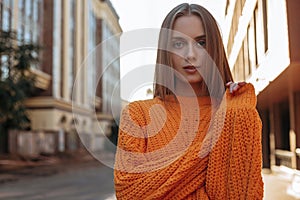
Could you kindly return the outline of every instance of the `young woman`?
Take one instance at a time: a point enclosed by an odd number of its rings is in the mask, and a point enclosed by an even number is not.
[[[249,84],[232,84],[232,78],[216,21],[206,9],[198,5],[181,4],[173,9],[166,17],[162,25],[159,41],[155,77],[154,98],[150,100],[138,101],[129,104],[122,112],[115,166],[115,183],[116,195],[118,199],[247,199],[263,199],[263,185],[261,173],[261,122],[256,109],[256,98],[253,86]],[[226,90],[226,85],[229,81],[230,88]]]

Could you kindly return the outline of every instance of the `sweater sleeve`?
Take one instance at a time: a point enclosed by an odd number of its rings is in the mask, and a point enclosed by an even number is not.
[[[183,199],[202,185],[204,192],[205,174],[205,170],[207,166],[208,157],[204,158],[201,161],[196,153],[183,156],[175,155],[176,159],[171,159],[173,162],[168,163],[163,167],[156,169],[150,168],[161,162],[168,162],[170,158],[166,158],[162,155],[156,159],[147,157],[147,140],[144,126],[147,125],[143,111],[141,107],[137,102],[124,109],[121,118],[118,143],[118,147],[116,155],[114,174],[114,180],[117,199],[127,200],[128,199]],[[128,114],[126,110],[129,110],[129,116]]]
[[[234,123],[234,129],[232,141],[232,149],[229,167],[228,182],[229,187],[228,192],[230,199],[238,198],[239,199],[263,199],[263,186],[261,170],[262,168],[262,159],[261,136],[261,122],[257,112],[255,109],[242,109],[236,112],[236,120]]]
[[[242,101],[237,100],[230,103],[235,106],[228,109],[224,126],[225,132],[224,130],[210,155],[207,176],[207,182],[206,189],[211,200],[212,199],[263,199],[263,184],[261,171],[262,167],[261,130],[262,126],[260,118],[256,109],[255,110],[256,99],[253,92],[252,92],[241,97]],[[254,104],[252,101],[254,98]],[[245,104],[242,102],[248,102]]]
[[[143,138],[144,133],[143,126],[146,123],[141,113],[142,111],[136,103],[131,103],[123,109],[121,117],[120,122],[118,137],[118,144],[115,159],[114,176],[114,180],[117,199],[129,199],[128,194],[135,198],[144,193],[139,194],[139,190],[135,191],[130,187],[137,187],[136,183],[139,182],[138,179],[143,178],[138,174],[134,175],[131,171],[139,164],[132,161],[132,157],[135,153],[140,155],[145,152],[146,146],[146,137]]]

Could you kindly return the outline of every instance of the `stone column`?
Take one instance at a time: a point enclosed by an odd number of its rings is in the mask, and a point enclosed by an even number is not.
[[[81,40],[82,36],[82,15],[81,17],[83,7],[82,4],[85,4],[85,1],[80,0],[76,0],[76,19],[75,25],[76,23],[75,30],[75,53],[74,57],[75,65],[75,75],[74,80],[76,84],[77,85],[74,85],[76,89],[73,91],[75,92],[73,102],[74,100],[76,104],[79,104],[80,102],[80,96],[83,95],[81,92],[82,79],[81,75],[82,71],[81,65],[82,59],[82,48],[81,44],[82,44]]]
[[[261,110],[259,111],[263,126],[262,129],[262,145],[263,163],[263,168],[271,168],[270,163],[270,128],[269,115],[269,111],[267,110]]]
[[[275,119],[274,112],[275,109],[273,108],[275,107],[272,103],[270,106],[270,111],[269,115],[270,121],[270,133],[269,137],[270,143],[270,163],[271,167],[276,165],[275,150],[275,124],[274,117]]]
[[[296,146],[296,165],[297,165],[296,167],[299,171],[300,169],[300,92],[298,92],[294,94],[294,102],[295,120],[295,134],[296,140],[295,138]]]
[[[295,96],[293,92],[294,91],[289,91],[289,104],[290,122],[290,129],[289,133],[290,139],[290,150],[293,154],[292,158],[291,159],[291,165],[294,170],[296,167],[296,153],[295,155],[296,147],[296,122],[295,124],[296,117],[295,119],[296,113],[295,109],[296,105]]]
[[[84,50],[82,52],[83,54],[83,60],[84,62],[88,54],[88,15],[89,10],[88,9],[88,5],[89,1],[83,1],[82,10],[83,8],[83,18],[82,16],[83,21],[82,24],[83,30],[82,35],[83,33],[83,38],[82,47],[80,47]],[[83,95],[83,98],[81,98],[83,102],[82,103],[87,106],[88,104],[87,85],[87,63],[84,63],[82,71],[82,90],[81,95]]]
[[[70,0],[64,0],[63,3],[63,25],[62,32],[63,30],[63,35],[62,50],[63,48],[62,57],[62,82],[62,95],[63,99],[67,100],[68,102],[70,99],[70,95],[69,78],[70,65],[69,54],[69,46],[70,34],[69,30],[70,10]]]

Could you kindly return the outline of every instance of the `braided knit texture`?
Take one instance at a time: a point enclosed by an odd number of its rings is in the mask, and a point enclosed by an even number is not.
[[[170,95],[164,102],[157,98],[130,103],[122,112],[119,134],[118,147],[116,155],[114,178],[117,199],[125,200],[130,199],[144,200],[149,199],[221,199],[263,199],[263,185],[261,173],[261,164],[262,160],[261,149],[261,132],[262,124],[256,109],[256,98],[253,85],[245,84],[234,97],[226,90],[220,108],[215,112],[209,97],[190,98],[186,97],[177,97],[178,101]]]

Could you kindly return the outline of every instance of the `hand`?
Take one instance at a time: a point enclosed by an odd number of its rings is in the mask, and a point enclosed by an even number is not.
[[[230,93],[233,95],[235,95],[235,94],[239,89],[245,85],[246,85],[246,82],[236,82],[238,83],[233,82],[229,81],[231,82],[226,83],[226,87],[229,88]]]

